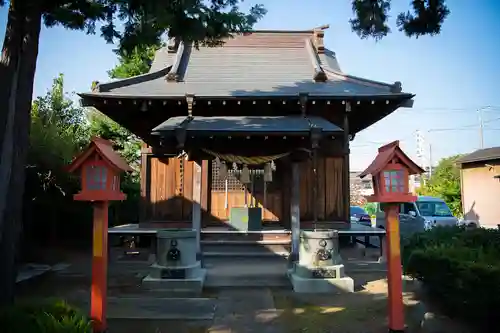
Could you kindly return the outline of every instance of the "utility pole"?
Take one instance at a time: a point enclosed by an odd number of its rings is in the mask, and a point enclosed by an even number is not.
[[[429,145],[429,180],[432,176],[432,146],[430,142]]]
[[[424,138],[420,130],[417,130],[415,134],[416,134],[416,154],[418,163],[423,166],[424,164]],[[421,183],[422,181],[425,186],[425,177],[421,177]]]
[[[480,144],[480,149],[483,149],[484,147],[484,124],[482,114],[484,107],[478,109],[479,125]]]

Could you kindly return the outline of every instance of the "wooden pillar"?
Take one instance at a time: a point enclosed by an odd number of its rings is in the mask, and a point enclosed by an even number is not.
[[[139,215],[139,223],[147,222],[152,217],[150,216],[151,208],[150,192],[151,186],[151,148],[147,144],[143,143],[141,150],[141,158],[140,181],[140,187],[141,197]]]
[[[386,238],[387,261],[388,271],[388,290],[389,326],[389,331],[394,333],[399,332],[404,332],[405,325],[404,318],[404,308],[402,292],[402,272],[400,248],[399,212],[399,204],[387,203],[385,209],[387,233]]]
[[[291,253],[290,257],[292,263],[298,260],[299,251],[300,233],[300,176],[299,163],[293,162],[291,165],[292,172],[291,173],[291,180],[292,184],[291,189],[290,208],[291,230],[292,233],[291,238],[292,244],[291,249]]]
[[[321,136],[321,128],[316,127],[311,129],[312,151],[312,156],[313,178],[313,218],[314,228],[316,228],[316,223],[318,222],[319,206],[319,199],[318,195],[319,189],[318,164],[318,157],[319,143]]]
[[[208,160],[203,160],[201,166],[201,200],[200,200],[202,212],[202,219],[201,226],[204,227],[208,223],[210,218],[209,203],[209,196],[210,192],[209,187],[209,175],[208,171],[211,164]]]
[[[109,205],[107,201],[94,202],[93,225],[93,246],[91,292],[91,305],[90,316],[93,321],[93,326],[94,332],[105,332],[107,327],[106,318],[107,290],[108,244],[107,246],[108,234],[108,209]]]
[[[202,179],[202,167],[197,161],[193,161],[193,178],[192,209],[192,228],[196,230],[196,239],[197,247],[196,252],[197,256],[197,260],[201,260],[201,242],[200,244],[201,236],[201,205],[202,185],[201,187]]]
[[[344,206],[344,211],[341,216],[344,218],[345,222],[350,223],[350,187],[350,165],[349,161],[350,153],[349,143],[350,139],[349,130],[349,122],[348,115],[351,110],[350,102],[346,102],[343,124],[344,136],[344,145],[343,149],[344,153],[343,166],[344,180],[343,184]]]

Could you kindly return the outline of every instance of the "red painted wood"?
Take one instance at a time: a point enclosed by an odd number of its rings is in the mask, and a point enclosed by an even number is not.
[[[405,326],[403,298],[402,291],[402,272],[400,248],[399,215],[399,204],[387,204],[385,209],[386,221],[386,241],[387,253],[388,275],[388,303],[389,329],[393,331],[404,331]]]
[[[108,255],[107,251],[108,247],[107,243],[108,221],[108,201],[103,202],[98,202],[94,203],[93,232],[93,246],[92,269],[91,294],[91,307],[90,316],[93,321],[94,332],[103,332],[107,329],[106,314],[107,292],[107,277]]]

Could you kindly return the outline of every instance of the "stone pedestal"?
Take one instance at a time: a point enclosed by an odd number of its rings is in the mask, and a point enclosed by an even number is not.
[[[300,234],[299,255],[299,260],[289,272],[290,279],[295,292],[302,293],[354,292],[354,283],[353,279],[345,275],[344,268],[338,249],[338,235],[337,231],[331,230],[315,230],[313,231],[301,230]]]
[[[206,275],[206,270],[202,268],[200,260],[196,259],[197,245],[196,230],[192,229],[167,229],[158,231],[157,236],[157,247],[155,263],[151,265],[150,274],[143,279],[143,284],[147,287],[163,291],[187,293],[201,293]]]

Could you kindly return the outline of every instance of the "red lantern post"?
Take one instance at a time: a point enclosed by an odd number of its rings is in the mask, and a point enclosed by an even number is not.
[[[91,298],[91,311],[90,315],[94,325],[94,332],[104,332],[106,328],[107,276],[108,256],[107,252],[108,226],[108,211],[109,201],[126,200],[126,195],[120,191],[120,173],[126,171],[132,171],[131,167],[113,150],[111,142],[95,137],[87,149],[78,155],[68,167],[67,171],[73,173],[80,172],[81,178],[81,191],[74,195],[74,200],[93,202],[93,246],[92,269]]]
[[[415,202],[417,198],[409,192],[409,175],[422,173],[425,171],[412,161],[399,147],[399,141],[395,141],[379,148],[376,158],[360,176],[362,178],[371,173],[374,191],[374,195],[366,197],[369,202],[374,202],[385,203],[384,209],[386,221],[386,241],[388,273],[388,291],[389,301],[388,305],[389,327],[389,332],[393,333],[398,332],[404,332],[405,325],[403,300],[402,293],[402,271],[400,247],[399,212],[400,203],[409,202]]]

